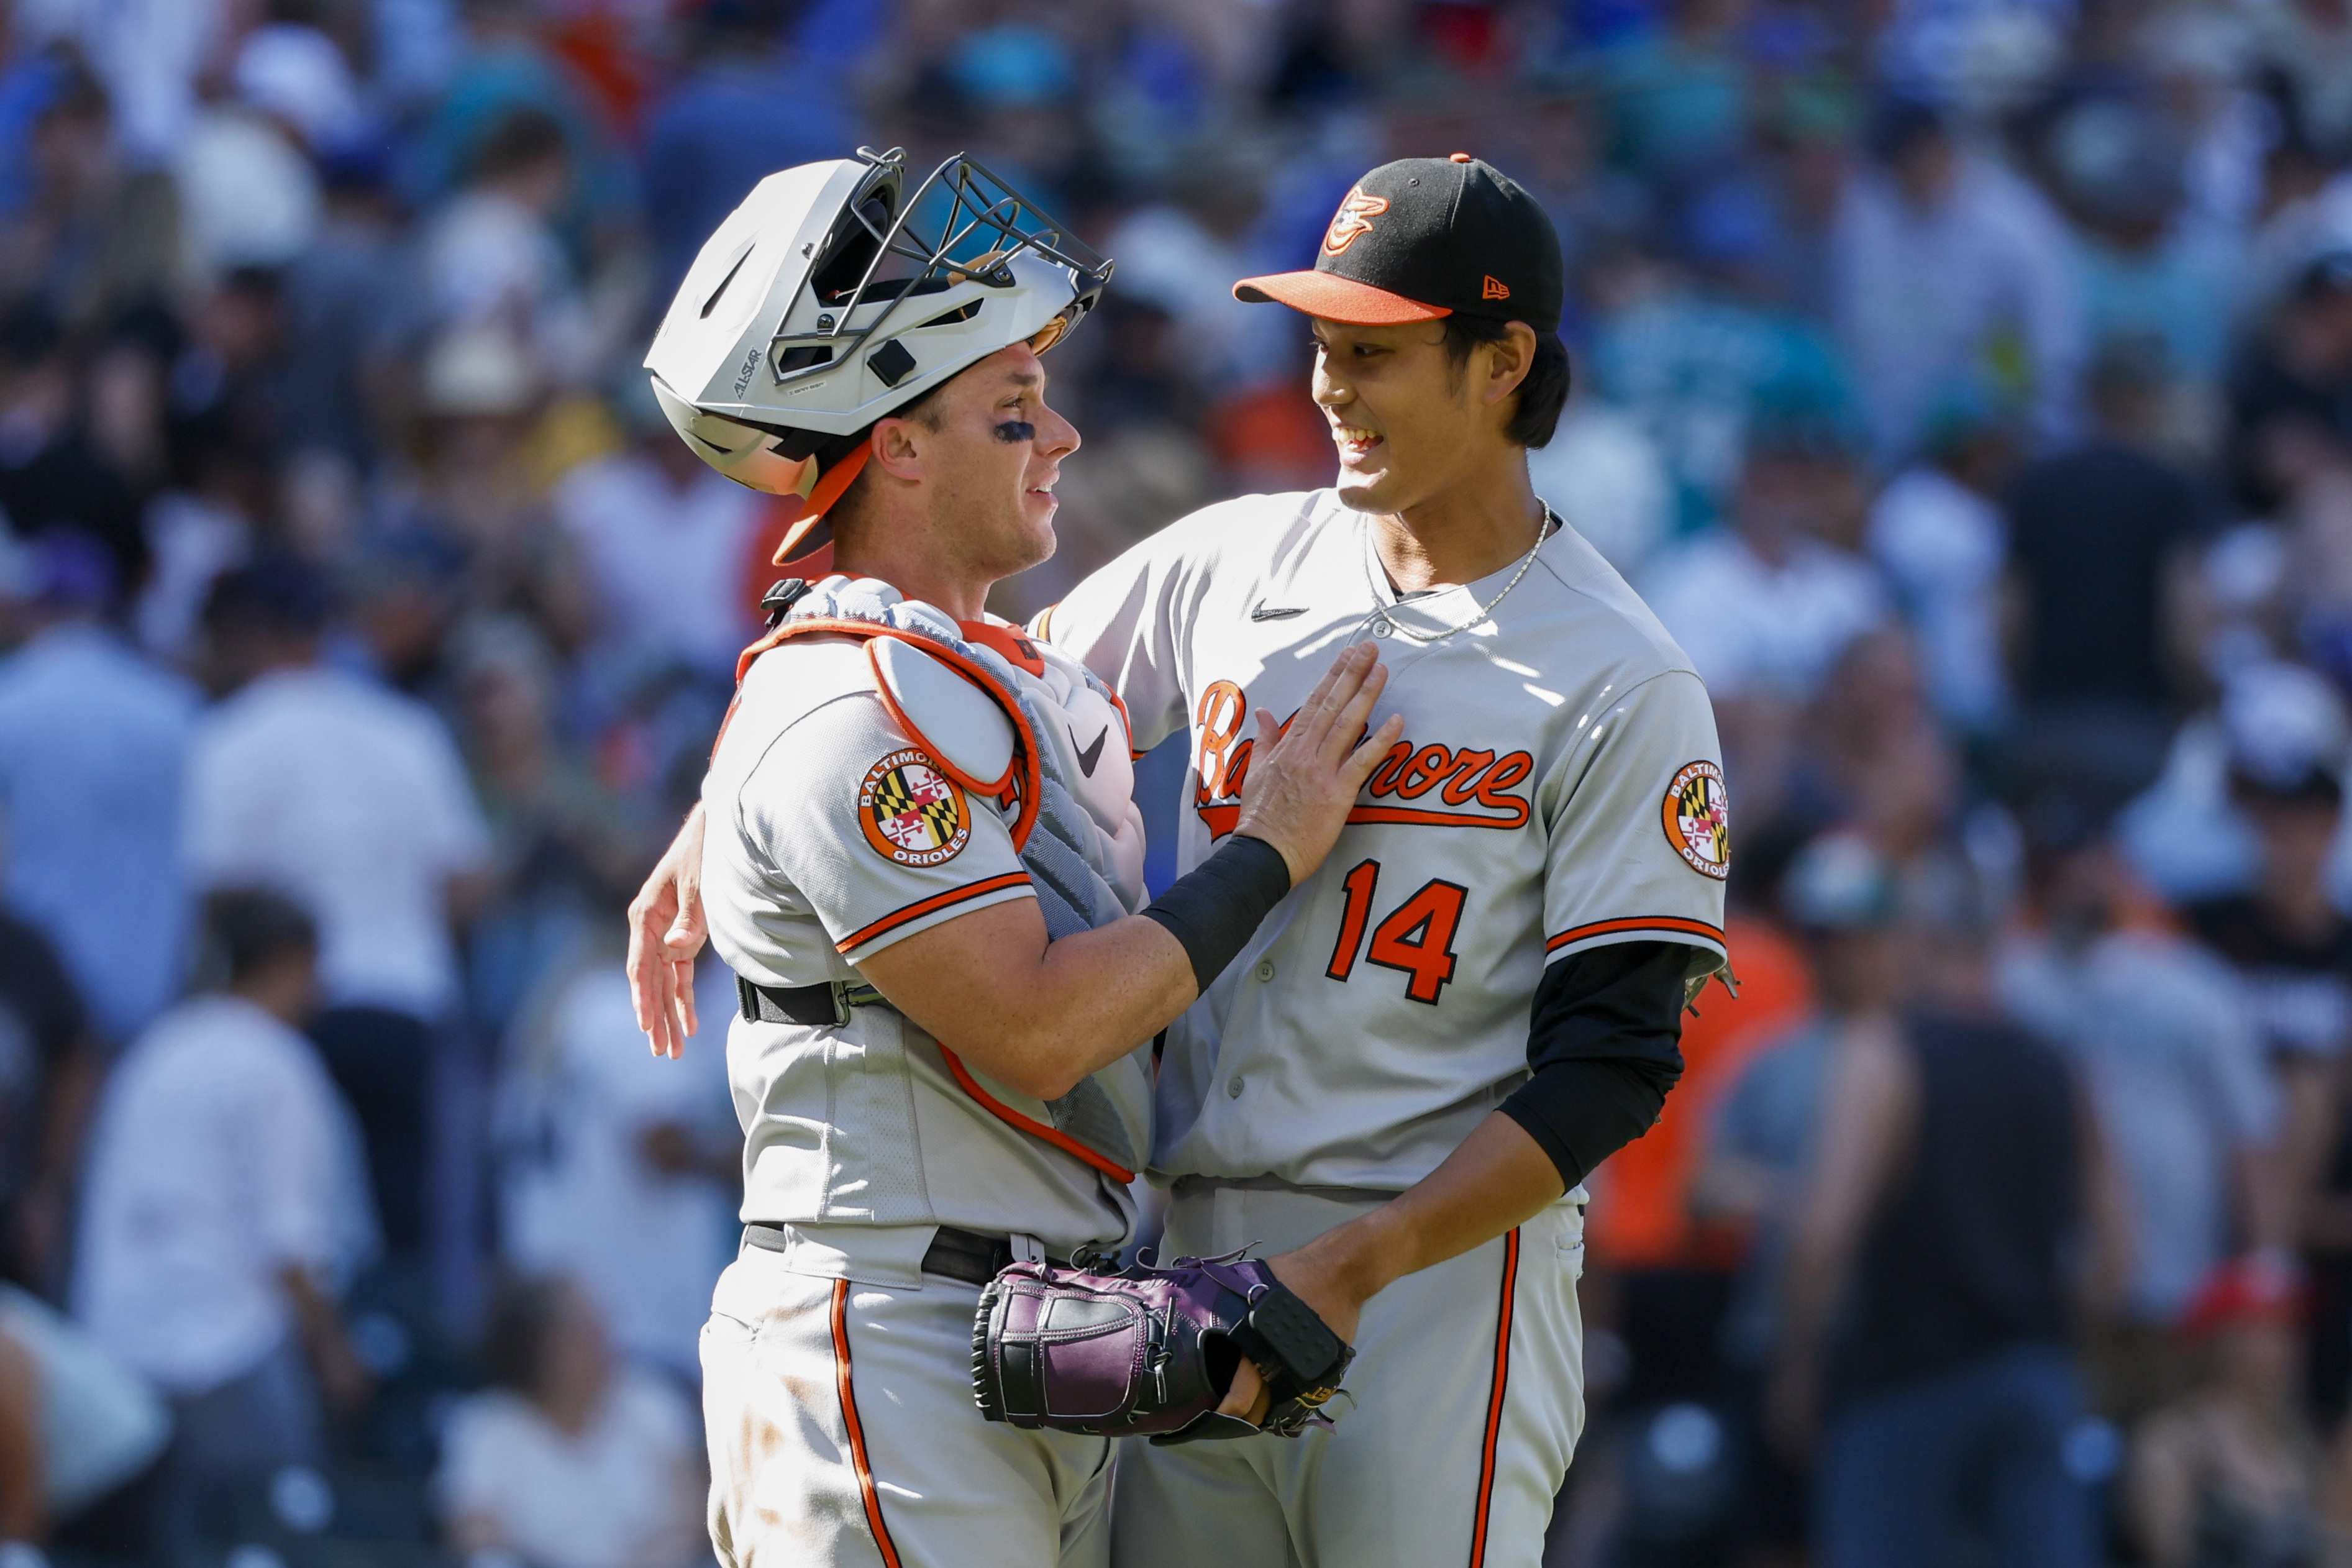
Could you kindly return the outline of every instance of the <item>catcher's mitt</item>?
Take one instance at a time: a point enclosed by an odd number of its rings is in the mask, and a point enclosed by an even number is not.
[[[1000,1271],[981,1296],[973,1330],[973,1379],[976,1402],[987,1420],[1112,1436],[1150,1436],[1156,1445],[1244,1436],[1265,1431],[1296,1437],[1311,1424],[1331,1425],[1324,1412],[1354,1354],[1305,1302],[1280,1283],[1263,1262],[1244,1260],[1238,1252],[1213,1258],[1181,1258],[1170,1268],[1139,1263],[1113,1275],[1041,1262],[1017,1262]],[[1216,1411],[1244,1354],[1257,1365],[1273,1400],[1263,1428]]]

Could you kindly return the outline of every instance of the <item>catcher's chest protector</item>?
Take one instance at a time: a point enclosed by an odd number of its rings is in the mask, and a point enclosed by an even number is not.
[[[738,661],[739,684],[755,660],[800,638],[824,636],[861,640],[878,696],[895,721],[946,776],[1003,815],[1031,879],[1053,940],[1107,924],[1143,907],[1143,826],[1132,798],[1133,761],[1126,716],[1110,692],[1077,662],[1008,626],[953,623],[929,605],[905,600],[881,583],[835,576],[819,584]],[[971,1068],[942,1044],[941,1054],[961,1089],[998,1119],[1080,1159],[1122,1184],[1131,1180],[1150,1152],[1150,1077],[1143,1042],[1135,1051],[1083,1079],[1067,1094],[1050,1102],[1022,1093]]]

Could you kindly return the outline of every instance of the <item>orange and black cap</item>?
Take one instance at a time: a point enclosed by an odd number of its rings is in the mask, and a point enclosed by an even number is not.
[[[1343,200],[1326,234],[1312,269],[1243,279],[1233,289],[1237,299],[1249,302],[1278,301],[1325,320],[1372,326],[1438,319],[1451,314],[1527,322],[1539,333],[1558,331],[1564,300],[1564,264],[1557,233],[1544,210],[1520,186],[1484,162],[1459,152],[1447,158],[1404,159],[1367,173]]]

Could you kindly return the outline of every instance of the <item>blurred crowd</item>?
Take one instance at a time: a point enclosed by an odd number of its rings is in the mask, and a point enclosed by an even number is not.
[[[1232,301],[1234,278],[1304,265],[1352,180],[1386,158],[1470,150],[1520,179],[1554,216],[1569,258],[1575,395],[1536,488],[1644,593],[1714,694],[1738,821],[1727,987],[1700,998],[1664,1121],[1595,1177],[1585,1301],[1592,1418],[1549,1545],[1555,1564],[2324,1564],[2352,1555],[2352,3],[2340,0],[18,0],[0,14],[0,1563],[680,1568],[703,1561],[695,1337],[731,1240],[737,1143],[719,1044],[732,984],[714,965],[685,1061],[647,1061],[619,971],[623,905],[693,795],[781,530],[761,499],[705,470],[667,428],[636,361],[701,238],[762,174],[871,144],[925,167],[965,149],[1118,262],[1104,306],[1048,364],[1087,447],[1066,471],[1057,558],[1000,588],[996,609],[1024,618],[1129,543],[1213,499],[1327,483],[1334,465],[1297,319]],[[1146,765],[1164,879],[1181,748]]]

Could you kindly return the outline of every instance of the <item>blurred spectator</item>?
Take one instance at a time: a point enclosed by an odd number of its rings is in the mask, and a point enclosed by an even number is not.
[[[100,1053],[89,1033],[82,1004],[50,943],[36,927],[17,920],[0,904],[0,1274],[47,1291],[58,1287],[82,1132],[103,1068]]]
[[[1883,1016],[1898,996],[1902,977],[1891,923],[1898,893],[1892,868],[1858,836],[1840,831],[1814,839],[1801,850],[1781,879],[1780,910],[1802,939],[1815,1006],[1771,1032],[1738,1076],[1717,1109],[1705,1163],[1689,1191],[1694,1215],[1747,1226],[1748,1243],[1735,1295],[1723,1326],[1721,1354],[1730,1369],[1736,1411],[1751,1457],[1742,1510],[1742,1538],[1759,1549],[1800,1547],[1808,1536],[1802,1476],[1769,1443],[1762,1420],[1765,1377],[1780,1339],[1780,1307],[1791,1223],[1811,1162],[1832,1058],[1844,1031]]]
[[[1650,558],[1672,535],[1675,522],[1673,484],[1654,446],[1633,419],[1590,395],[1573,395],[1549,443],[1528,453],[1529,478],[1534,489],[1622,574],[1631,578],[1642,575]]]
[[[317,0],[270,0],[265,8],[268,19],[246,34],[236,47],[229,73],[240,99],[281,122],[316,153],[331,154],[347,150],[362,132],[364,115],[360,87],[340,46],[316,25],[324,8]]]
[[[1753,439],[1752,424],[1780,428],[1808,419],[1833,437],[1851,416],[1844,370],[1825,331],[1763,299],[1761,217],[1736,187],[1719,187],[1689,205],[1680,239],[1694,266],[1689,273],[1656,263],[1627,265],[1617,290],[1626,296],[1599,321],[1589,362],[1593,385],[1633,415],[1674,476],[1678,531],[1699,527],[1729,508]]]
[[[2013,681],[2025,725],[2021,740],[2030,767],[2097,777],[2116,804],[2156,779],[2181,706],[2180,650],[2193,550],[2204,542],[2212,521],[2209,502],[2198,485],[2148,449],[2165,384],[2157,363],[2138,346],[2120,345],[2101,355],[2089,379],[2096,431],[2092,440],[2023,472],[2009,499],[2009,554],[2020,616]]]
[[[572,265],[550,222],[566,199],[572,178],[571,154],[562,129],[550,114],[520,108],[498,123],[474,153],[465,184],[419,236],[420,291],[430,320],[442,325],[500,328],[531,346],[540,363],[564,378],[598,362]]]
[[[609,917],[599,924],[574,961],[551,976],[511,1038],[499,1120],[504,1154],[502,1227],[509,1261],[527,1273],[565,1269],[599,1309],[620,1352],[635,1361],[665,1369],[690,1387],[699,1383],[698,1342],[713,1288],[740,1240],[733,1222],[741,1142],[728,1093],[723,1034],[735,1010],[731,973],[706,962],[698,988],[705,1030],[679,1062],[648,1058],[630,1001],[616,939],[622,924]]]
[[[644,155],[646,226],[656,247],[656,295],[666,300],[684,276],[702,240],[767,174],[813,162],[847,156],[857,144],[848,94],[838,72],[788,47],[783,36],[804,6],[802,0],[709,0],[688,24],[689,68],[655,110],[646,126]]]
[[[124,1045],[172,999],[183,978],[188,899],[180,847],[183,784],[196,696],[184,683],[140,658],[108,624],[120,582],[113,556],[87,534],[56,530],[35,541],[21,618],[31,636],[0,665],[0,826],[7,844],[0,858],[8,906],[48,934],[107,1041]]]
[[[2009,695],[2001,661],[2002,575],[2008,551],[2007,525],[1999,503],[2016,454],[2012,435],[1981,397],[1954,391],[1931,420],[1920,457],[1889,481],[1873,504],[1867,543],[1917,637],[1927,689],[1940,718],[1973,737],[1990,735],[2005,718]]]
[[[1759,801],[1780,808],[1761,825],[1766,832],[1811,829],[1842,823],[1856,831],[1906,879],[1923,873],[1926,863],[1948,852],[1947,835],[1957,826],[1962,784],[1952,746],[1925,699],[1916,644],[1899,626],[1882,626],[1855,637],[1838,658],[1800,731],[1786,799]]]
[[[2042,151],[2056,195],[2076,221],[2069,231],[2069,261],[2082,309],[2086,353],[2093,356],[2112,343],[2139,342],[2156,345],[2177,374],[2197,386],[2211,387],[2225,368],[2241,257],[2232,234],[2210,225],[2182,221],[2189,174],[2186,132],[2143,95],[2093,91],[2073,100],[2051,120]]]
[[[1810,1162],[1831,1057],[1844,1029],[1880,1017],[1899,1000],[1902,979],[1893,923],[1899,892],[1892,867],[1858,835],[1839,830],[1811,840],[1792,861],[1781,882],[1780,910],[1801,938],[1815,1005],[1768,1040],[1739,1073],[1717,1110],[1706,1163],[1692,1186],[1692,1212],[1751,1226],[1738,1305],[1727,1329],[1727,1346],[1736,1365],[1759,1371],[1777,1341],[1778,1300],[1791,1208]]]
[[[2265,331],[2247,347],[2231,387],[2230,473],[2239,503],[2258,513],[2271,513],[2320,473],[2352,463],[2352,251],[2334,251],[2311,261],[2276,307]]]
[[[172,173],[180,205],[180,236],[184,261],[196,278],[208,280],[236,268],[280,266],[310,246],[319,225],[320,201],[317,172],[294,137],[271,118],[238,104],[208,105],[173,152]]]
[[[669,427],[643,377],[633,377],[625,404],[633,443],[621,451],[574,468],[560,481],[550,497],[555,520],[578,544],[596,584],[601,637],[626,661],[654,669],[675,665],[703,678],[730,681],[736,658],[757,632],[743,584],[749,546],[761,521],[760,497],[701,463]]]
[[[555,220],[575,261],[585,261],[592,245],[609,241],[628,215],[630,182],[614,154],[595,106],[571,68],[548,44],[549,9],[532,0],[457,0],[464,34],[451,74],[439,84],[430,112],[404,141],[399,187],[411,205],[423,209],[439,202],[467,177],[485,146],[520,115],[551,118],[561,130],[571,181]],[[401,19],[413,26],[415,6]]]
[[[1885,595],[1874,571],[1853,552],[1846,501],[1854,489],[1851,461],[1833,432],[1806,418],[1788,425],[1762,424],[1756,429],[1728,512],[1729,528],[1697,538],[1653,560],[1643,585],[1648,603],[1695,664],[1718,704],[1757,693],[1800,703],[1811,697],[1849,640],[1886,618]]]
[[[562,653],[571,654],[588,641],[593,619],[595,589],[573,541],[551,516],[532,441],[546,426],[545,380],[528,343],[505,328],[488,324],[441,331],[422,353],[415,418],[406,434],[413,464],[379,492],[385,527],[376,542],[383,549],[413,555],[415,564],[453,567],[459,609],[478,613],[518,613],[531,618]]]
[[[701,1521],[704,1480],[692,1407],[677,1389],[657,1376],[615,1363],[601,1317],[580,1289],[560,1277],[541,1277],[509,1283],[494,1306],[486,1354],[497,1387],[466,1401],[450,1418],[438,1486],[449,1545],[460,1554],[509,1553],[539,1568],[684,1568],[709,1552]]]
[[[1754,912],[1736,905],[1726,920],[1727,946],[1738,955],[1738,993],[1715,987],[1685,1016],[1681,1045],[1686,1069],[1657,1125],[1589,1178],[1588,1272],[1580,1291],[1596,1409],[1605,1410],[1593,1446],[1604,1450],[1621,1443],[1628,1466],[1615,1539],[1629,1561],[1666,1543],[1687,1545],[1695,1537],[1717,1542],[1748,1528],[1727,1485],[1734,1449],[1721,1442],[1726,1417],[1737,1415],[1738,1388],[1727,1386],[1719,1341],[1745,1230],[1738,1217],[1702,1204],[1699,1185],[1710,1111],[1749,1059],[1810,1004],[1802,961],[1784,936]],[[1714,1437],[1713,1458],[1696,1478],[1677,1467],[1685,1457],[1669,1435],[1694,1426]]]
[[[488,871],[492,889],[471,930],[470,998],[474,1021],[501,1036],[548,965],[579,945],[590,922],[610,920],[616,892],[638,873],[648,852],[646,835],[614,794],[556,731],[557,669],[543,638],[519,617],[499,616],[472,621],[452,638],[451,659],[466,755],[491,835]]]
[[[203,718],[191,756],[186,820],[188,865],[204,886],[259,882],[294,893],[318,912],[323,1011],[312,1028],[330,1071],[359,1113],[386,1245],[394,1257],[411,1256],[425,1243],[428,1061],[433,1026],[447,1017],[459,997],[451,921],[476,899],[488,834],[455,748],[438,718],[409,700],[319,662],[327,605],[323,584],[296,561],[264,560],[221,579],[206,611],[216,672],[232,695]]]
[[[1181,363],[1198,388],[1287,378],[1291,371],[1283,329],[1263,320],[1233,297],[1230,279],[1251,273],[1250,229],[1261,205],[1263,175],[1236,158],[1213,156],[1188,162],[1171,172],[1172,199],[1147,204],[1125,217],[1108,237],[1106,253],[1119,260],[1120,300],[1152,307],[1173,321]]]
[[[2083,342],[2059,222],[2038,194],[1986,155],[1964,146],[1937,110],[1898,101],[1883,111],[1874,134],[1874,164],[1854,177],[1839,218],[1834,242],[1838,318],[1881,462],[1903,461],[1917,448],[1939,388],[1992,368],[1997,339],[2008,333],[2022,342],[2021,394],[2031,406],[2034,434],[2048,442],[2072,435]]]
[[[172,1431],[166,1405],[147,1384],[99,1346],[86,1331],[24,1291],[0,1286],[0,1539],[45,1542],[70,1561],[142,1561],[152,1547],[152,1482]],[[26,1528],[28,1493],[34,1527]]]
[[[375,457],[374,421],[385,398],[396,334],[407,326],[397,247],[401,234],[384,184],[380,160],[354,152],[327,165],[321,226],[311,247],[290,261],[284,271],[286,438],[295,449],[334,453],[355,476],[368,472]]]
[[[2328,865],[2343,821],[2341,772],[2347,735],[2342,704],[2317,677],[2290,668],[2268,684],[2272,700],[2252,703],[2242,683],[2223,712],[2231,745],[2229,793],[2259,844],[2258,874],[2251,889],[2192,902],[2183,910],[2191,931],[2236,970],[2257,1039],[2282,1089],[2284,1175],[2297,1208],[2297,1234],[2313,1253],[2317,1311],[2312,1341],[2314,1384],[2321,1411],[2337,1415],[2352,1394],[2352,1343],[2346,1336],[2352,1312],[2352,1225],[2346,1224],[2347,1197],[2338,1192],[2342,1116],[2339,1089],[2347,1044],[2352,1042],[2352,924],[2328,897]]]
[[[33,39],[69,41],[89,62],[117,106],[119,144],[126,157],[137,165],[164,163],[182,145],[197,111],[196,79],[220,43],[227,19],[223,0],[130,0],[125,4],[100,4],[87,0],[48,0],[16,7],[19,26]]]
[[[344,1335],[334,1295],[364,1252],[371,1228],[349,1114],[299,1029],[316,1006],[318,936],[309,917],[283,898],[257,889],[216,891],[206,902],[204,976],[209,987],[159,1020],[125,1055],[108,1088],[92,1140],[75,1298],[77,1314],[108,1351],[151,1379],[170,1396],[175,1418],[163,1529],[181,1550],[217,1500],[265,1483],[283,1467],[325,1462],[327,1413],[363,1398],[369,1378]]]
[[[2351,1541],[2323,1524],[2321,1446],[2299,1402],[2300,1329],[2293,1278],[2232,1265],[2207,1279],[2189,1309],[2181,1328],[2209,1357],[2209,1369],[2192,1394],[2146,1419],[2134,1436],[2125,1512],[2150,1568],[2195,1568],[2207,1563],[2316,1563],[2332,1560]]]
[[[256,521],[263,506],[267,479],[283,450],[288,414],[281,379],[285,323],[282,276],[271,268],[242,266],[230,270],[191,300],[185,313],[186,338],[170,366],[168,424],[175,480],[189,492]]]
[[[1744,0],[1675,0],[1662,6],[1664,26],[1642,30],[1601,53],[1598,61],[1618,153],[1634,169],[1655,179],[1669,179],[1722,162],[1731,155],[1748,121],[1749,67],[1739,34],[1751,8]]]
[[[148,549],[141,523],[137,497],[120,472],[91,448],[81,425],[75,381],[61,325],[47,305],[25,299],[0,313],[0,511],[19,538],[28,539],[54,529],[78,530],[102,542],[115,558],[108,599],[135,595],[148,570]]]
[[[2135,1269],[2117,1316],[2098,1327],[2090,1362],[2102,1411],[2128,1423],[2178,1395],[2183,1376],[2171,1337],[2199,1283],[2222,1261],[2243,1251],[2282,1248],[2289,1222],[2277,1165],[2280,1110],[2239,990],[2219,963],[2179,937],[2127,923],[2134,893],[2120,857],[2090,812],[2053,790],[2028,803],[2028,888],[2037,929],[2013,941],[2000,959],[2000,996],[2018,1018],[2067,1055],[2083,1077],[2131,1201]]]
[[[1817,1547],[1825,1568],[1853,1568],[1910,1560],[1921,1542],[1979,1543],[1992,1563],[2092,1565],[2099,1561],[2093,1496],[2066,1452],[2084,1405],[2069,1343],[2076,1284],[2069,1267],[2077,1236],[2095,1213],[2096,1143],[2064,1061],[1998,1013],[1985,957],[1990,914],[1975,897],[1911,924],[1912,942],[1935,953],[1921,1012],[1899,1015],[1883,1006],[1846,1017],[1827,1051],[1826,1083],[1805,1190],[1794,1211],[1782,1295],[1784,1320],[1769,1394],[1770,1419],[1784,1443],[1801,1446],[1821,1420]]]
[[[171,177],[150,158],[127,164],[119,153],[117,132],[122,121],[104,89],[71,50],[50,55],[52,68],[24,151],[31,177],[28,199],[0,220],[0,296],[36,295],[76,327],[101,321],[137,300],[164,292],[174,280],[179,262],[175,191]],[[187,7],[153,0],[152,9],[163,13],[199,10],[205,0]],[[125,16],[151,8],[149,0],[116,11]]]

